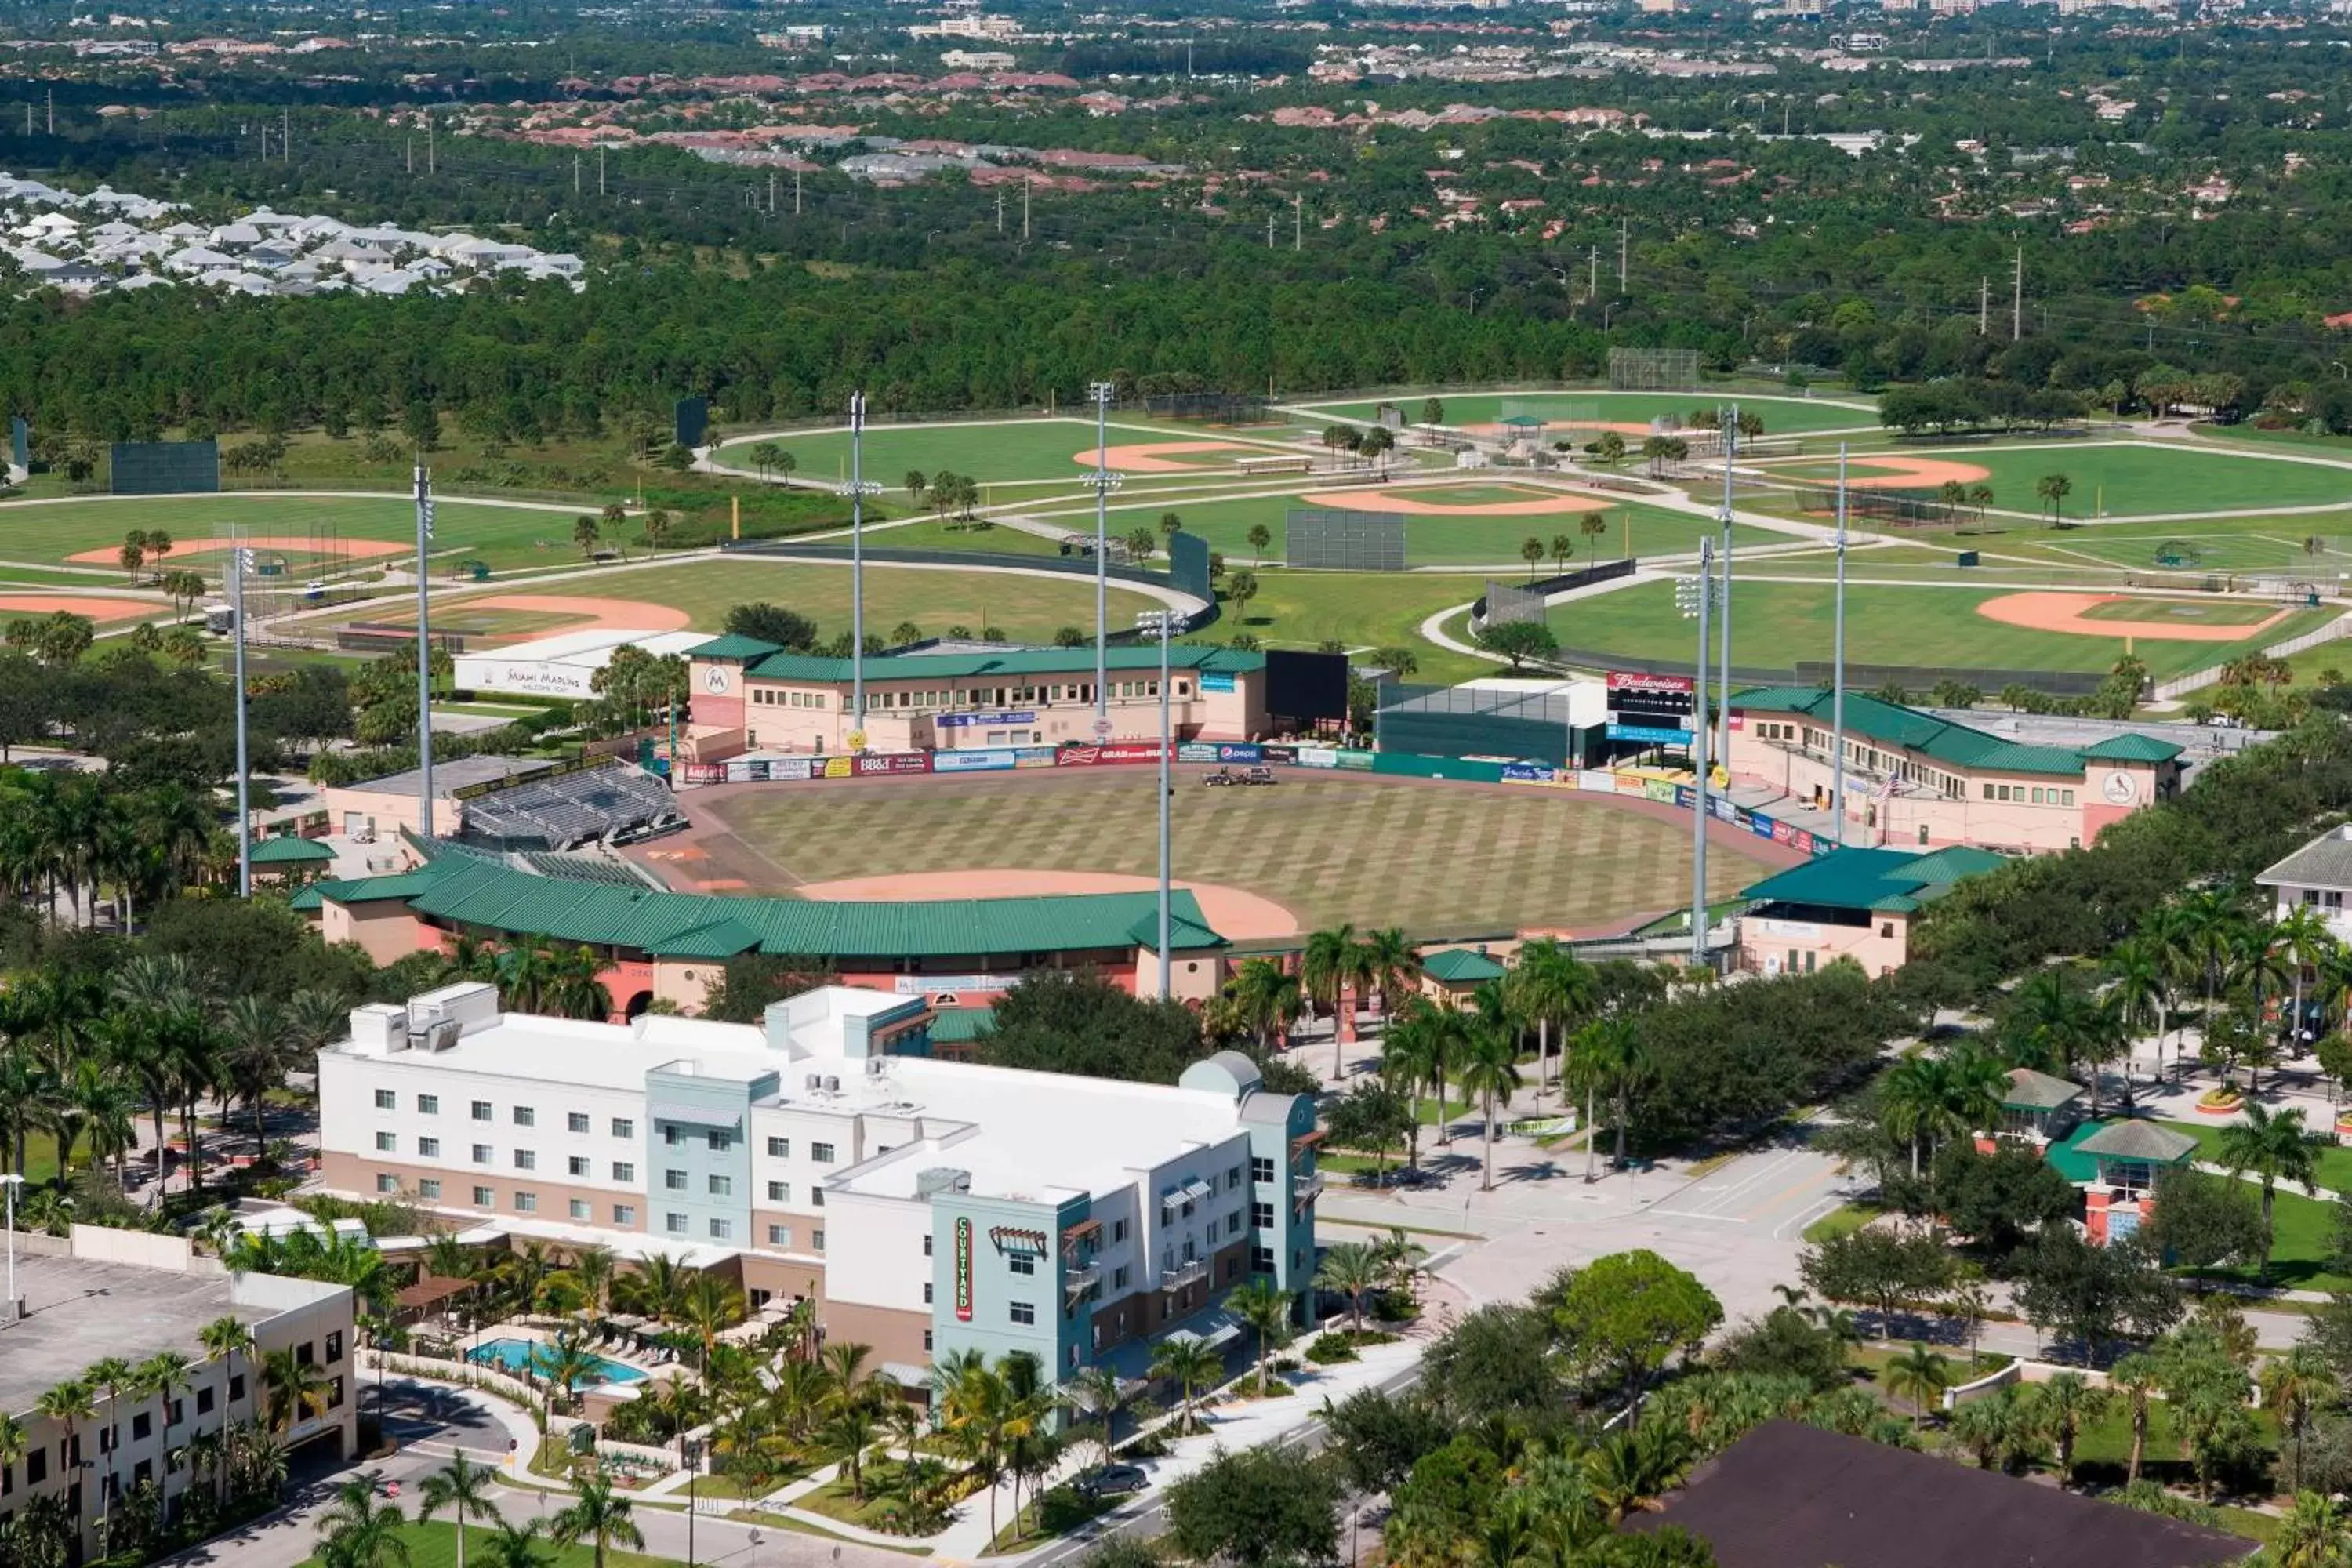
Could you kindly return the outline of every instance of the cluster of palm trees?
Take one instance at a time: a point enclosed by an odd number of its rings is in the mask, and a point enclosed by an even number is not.
[[[258,1412],[252,1419],[232,1420],[225,1399],[220,1426],[174,1440],[180,1423],[173,1417],[196,1376],[197,1364],[178,1352],[160,1352],[141,1363],[109,1357],[42,1392],[32,1413],[59,1428],[68,1452],[78,1454],[82,1434],[112,1429],[117,1438],[101,1442],[100,1553],[142,1548],[165,1536],[174,1513],[168,1478],[186,1472],[202,1484],[181,1489],[176,1509],[200,1535],[224,1519],[275,1502],[287,1477],[285,1437],[301,1418],[326,1411],[330,1387],[321,1370],[286,1348],[258,1353],[247,1327],[232,1316],[206,1323],[198,1335],[202,1349],[233,1378],[241,1361],[256,1366]],[[0,1561],[33,1568],[59,1568],[71,1560],[79,1522],[61,1495],[53,1493],[30,1500],[0,1526]],[[160,1404],[165,1473],[123,1495],[115,1468],[127,1409],[151,1401]],[[23,1423],[0,1411],[0,1470],[15,1466],[27,1452],[30,1434]]]
[[[1371,1242],[1339,1241],[1328,1244],[1324,1249],[1313,1283],[1317,1289],[1347,1300],[1350,1314],[1350,1334],[1362,1336],[1364,1303],[1369,1297],[1408,1290],[1423,1250],[1409,1240],[1402,1229],[1392,1229],[1388,1235]]]
[[[62,910],[77,925],[95,922],[103,896],[114,893],[126,928],[141,905],[219,873],[235,860],[235,838],[222,828],[214,801],[177,783],[128,789],[98,773],[47,771],[12,774],[0,784],[0,879],[14,900]]]
[[[152,1115],[158,1182],[166,1173],[165,1118],[175,1117],[190,1157],[191,1189],[201,1188],[204,1173],[195,1118],[199,1103],[240,1101],[251,1118],[258,1155],[268,1155],[266,1098],[342,1031],[349,998],[319,991],[299,991],[282,1002],[249,990],[232,991],[183,955],[142,952],[104,976],[68,968],[35,971],[0,992],[0,1170],[27,1171],[32,1133],[46,1132],[57,1142],[60,1179],[26,1193],[19,1210],[20,1225],[61,1233],[72,1212],[63,1175],[78,1154],[94,1167],[111,1163],[118,1181],[125,1174],[140,1111]]]
[[[1311,933],[1295,971],[1272,959],[1244,959],[1213,1003],[1205,1024],[1213,1034],[1246,1033],[1268,1052],[1284,1048],[1293,1027],[1303,1022],[1311,1026],[1318,1014],[1335,1020],[1333,1076],[1343,1076],[1342,1031],[1336,1026],[1342,1007],[1360,1008],[1370,993],[1378,990],[1391,1012],[1402,989],[1413,984],[1423,972],[1418,953],[1401,928],[1386,928],[1360,934],[1350,923]]]
[[[546,1568],[555,1559],[549,1547],[589,1546],[595,1568],[603,1568],[613,1547],[642,1552],[645,1541],[634,1519],[634,1504],[600,1478],[581,1483],[572,1501],[549,1519],[531,1518],[520,1523],[500,1517],[489,1496],[493,1469],[469,1462],[461,1450],[445,1467],[425,1476],[421,1489],[420,1525],[428,1525],[445,1511],[454,1519],[456,1568],[466,1568],[467,1521],[488,1521],[488,1568]],[[407,1568],[411,1561],[405,1521],[397,1504],[379,1500],[379,1478],[372,1471],[342,1483],[316,1525],[320,1568]]]
[[[586,944],[565,944],[542,936],[522,936],[499,945],[461,932],[453,937],[434,967],[438,984],[476,981],[497,984],[504,1010],[545,1016],[601,1021],[610,1017],[614,1010],[610,994],[598,977],[607,965]]]

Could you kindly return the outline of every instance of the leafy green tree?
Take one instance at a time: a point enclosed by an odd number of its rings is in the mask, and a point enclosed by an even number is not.
[[[1939,1235],[1932,1232],[1905,1233],[1885,1226],[1874,1225],[1828,1238],[1806,1249],[1800,1258],[1800,1273],[1808,1287],[1830,1301],[1870,1306],[1876,1311],[1881,1339],[1891,1339],[1894,1316],[1905,1302],[1930,1297],[1944,1289],[1953,1276],[1954,1261]]]
[[[1331,1467],[1268,1447],[1217,1454],[1208,1464],[1169,1489],[1165,1507],[1170,1538],[1185,1556],[1196,1562],[1223,1561],[1245,1568],[1275,1568],[1277,1564],[1329,1563],[1337,1557],[1339,1483]]]
[[[1617,1388],[1630,1406],[1637,1407],[1645,1386],[1677,1355],[1695,1352],[1723,1319],[1721,1304],[1696,1278],[1646,1249],[1604,1256],[1553,1282],[1538,1298],[1549,1308],[1570,1364],[1580,1376]]]
[[[1558,650],[1558,639],[1548,624],[1538,621],[1493,622],[1474,633],[1473,640],[1485,653],[1507,661],[1514,676],[1521,672],[1527,660],[1547,658]]]

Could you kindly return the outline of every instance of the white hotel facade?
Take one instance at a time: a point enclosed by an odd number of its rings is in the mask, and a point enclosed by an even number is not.
[[[760,1026],[647,1015],[624,1026],[499,1013],[493,986],[466,984],[352,1013],[351,1036],[319,1057],[324,1186],[356,1196],[399,1195],[457,1222],[556,1245],[604,1244],[626,1259],[661,1252],[738,1279],[752,1301],[813,1297],[828,1336],[866,1343],[901,1381],[918,1384],[930,1357],[966,1348],[1031,1352],[1059,1378],[1129,1345],[1200,1321],[1230,1289],[1257,1273],[1303,1292],[1315,1270],[1315,1115],[1310,1099],[1265,1093],[1248,1058],[1228,1052],[1195,1064],[1174,1087],[998,1068],[932,1057],[926,1001],[838,986],[775,1004]]]

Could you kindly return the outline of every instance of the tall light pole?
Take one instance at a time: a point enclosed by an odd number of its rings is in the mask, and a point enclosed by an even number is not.
[[[845,489],[852,505],[852,644],[853,686],[850,733],[863,736],[866,711],[863,641],[862,515],[864,497],[879,491],[879,485],[868,485],[862,478],[862,442],[866,408],[865,394],[861,391],[852,394],[850,407],[851,447],[851,477]],[[862,743],[851,742],[852,750],[863,750]]]
[[[1098,741],[1108,736],[1107,653],[1107,506],[1108,495],[1118,487],[1118,477],[1109,470],[1107,459],[1107,405],[1116,387],[1109,382],[1096,382],[1089,384],[1089,395],[1095,402],[1097,427],[1097,464],[1091,482],[1097,493],[1096,574],[1096,615],[1097,624],[1095,682],[1096,736]]]
[[[12,1323],[19,1320],[20,1310],[16,1280],[15,1211],[18,1189],[24,1184],[25,1178],[21,1173],[12,1173],[0,1176],[0,1188],[5,1191],[5,1227],[7,1235],[7,1283],[6,1321]]]
[[[1159,887],[1157,946],[1159,956],[1159,997],[1168,999],[1171,989],[1171,816],[1172,801],[1171,708],[1170,640],[1179,628],[1180,614],[1171,608],[1139,613],[1138,627],[1158,637],[1160,652],[1159,857]]]
[[[1683,579],[1677,585],[1677,600],[1685,616],[1696,616],[1698,634],[1690,727],[1695,787],[1692,854],[1691,963],[1695,970],[1707,960],[1706,840],[1708,812],[1708,742],[1707,668],[1709,650],[1709,610],[1714,590],[1712,579],[1712,541],[1701,536],[1698,574],[1696,580]]]
[[[1730,749],[1729,741],[1732,640],[1731,590],[1733,536],[1733,466],[1738,437],[1738,408],[1736,403],[1730,406],[1727,422],[1718,415],[1723,459],[1723,491],[1719,515],[1721,597],[1719,704],[1722,710],[1723,731],[1717,754],[1727,761]]]
[[[234,664],[238,872],[239,896],[249,900],[252,889],[248,757],[246,612],[244,584],[254,560],[250,550],[241,544],[232,551],[230,561],[232,617],[234,624]]]
[[[1845,816],[1845,762],[1843,745],[1844,656],[1844,605],[1848,533],[1847,446],[1841,442],[1836,502],[1836,580],[1833,618],[1832,763],[1833,770],[1832,805],[1836,843],[1843,848]]]
[[[430,714],[431,685],[431,647],[429,624],[429,548],[433,536],[433,506],[428,472],[419,455],[414,472],[416,547],[418,731],[419,759],[419,822],[421,835],[428,839],[435,834]]]

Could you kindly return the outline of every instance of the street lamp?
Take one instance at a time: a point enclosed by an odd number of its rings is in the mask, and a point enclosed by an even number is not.
[[[1138,629],[1157,637],[1160,647],[1159,888],[1157,947],[1159,953],[1160,980],[1159,995],[1163,1002],[1170,996],[1171,984],[1171,962],[1170,951],[1171,758],[1170,660],[1170,638],[1182,627],[1184,617],[1171,608],[1141,612],[1137,618]]]
[[[862,441],[866,417],[866,398],[862,391],[852,395],[850,408],[851,447],[851,479],[840,489],[851,501],[853,625],[851,629],[853,679],[850,734],[860,738],[848,742],[851,751],[863,750],[866,705],[863,637],[862,521],[864,497],[880,492],[880,485],[862,479]]]
[[[1109,735],[1107,705],[1107,510],[1108,496],[1119,487],[1119,476],[1108,469],[1107,451],[1107,406],[1116,389],[1111,382],[1092,382],[1087,389],[1096,405],[1097,430],[1096,470],[1088,481],[1097,493],[1096,574],[1096,597],[1095,737],[1098,742]]]
[[[6,1259],[7,1287],[6,1316],[9,1322],[16,1322],[21,1315],[16,1279],[15,1214],[17,1192],[25,1184],[25,1178],[21,1173],[11,1173],[0,1176],[0,1187],[5,1191],[5,1227],[7,1235]]]

